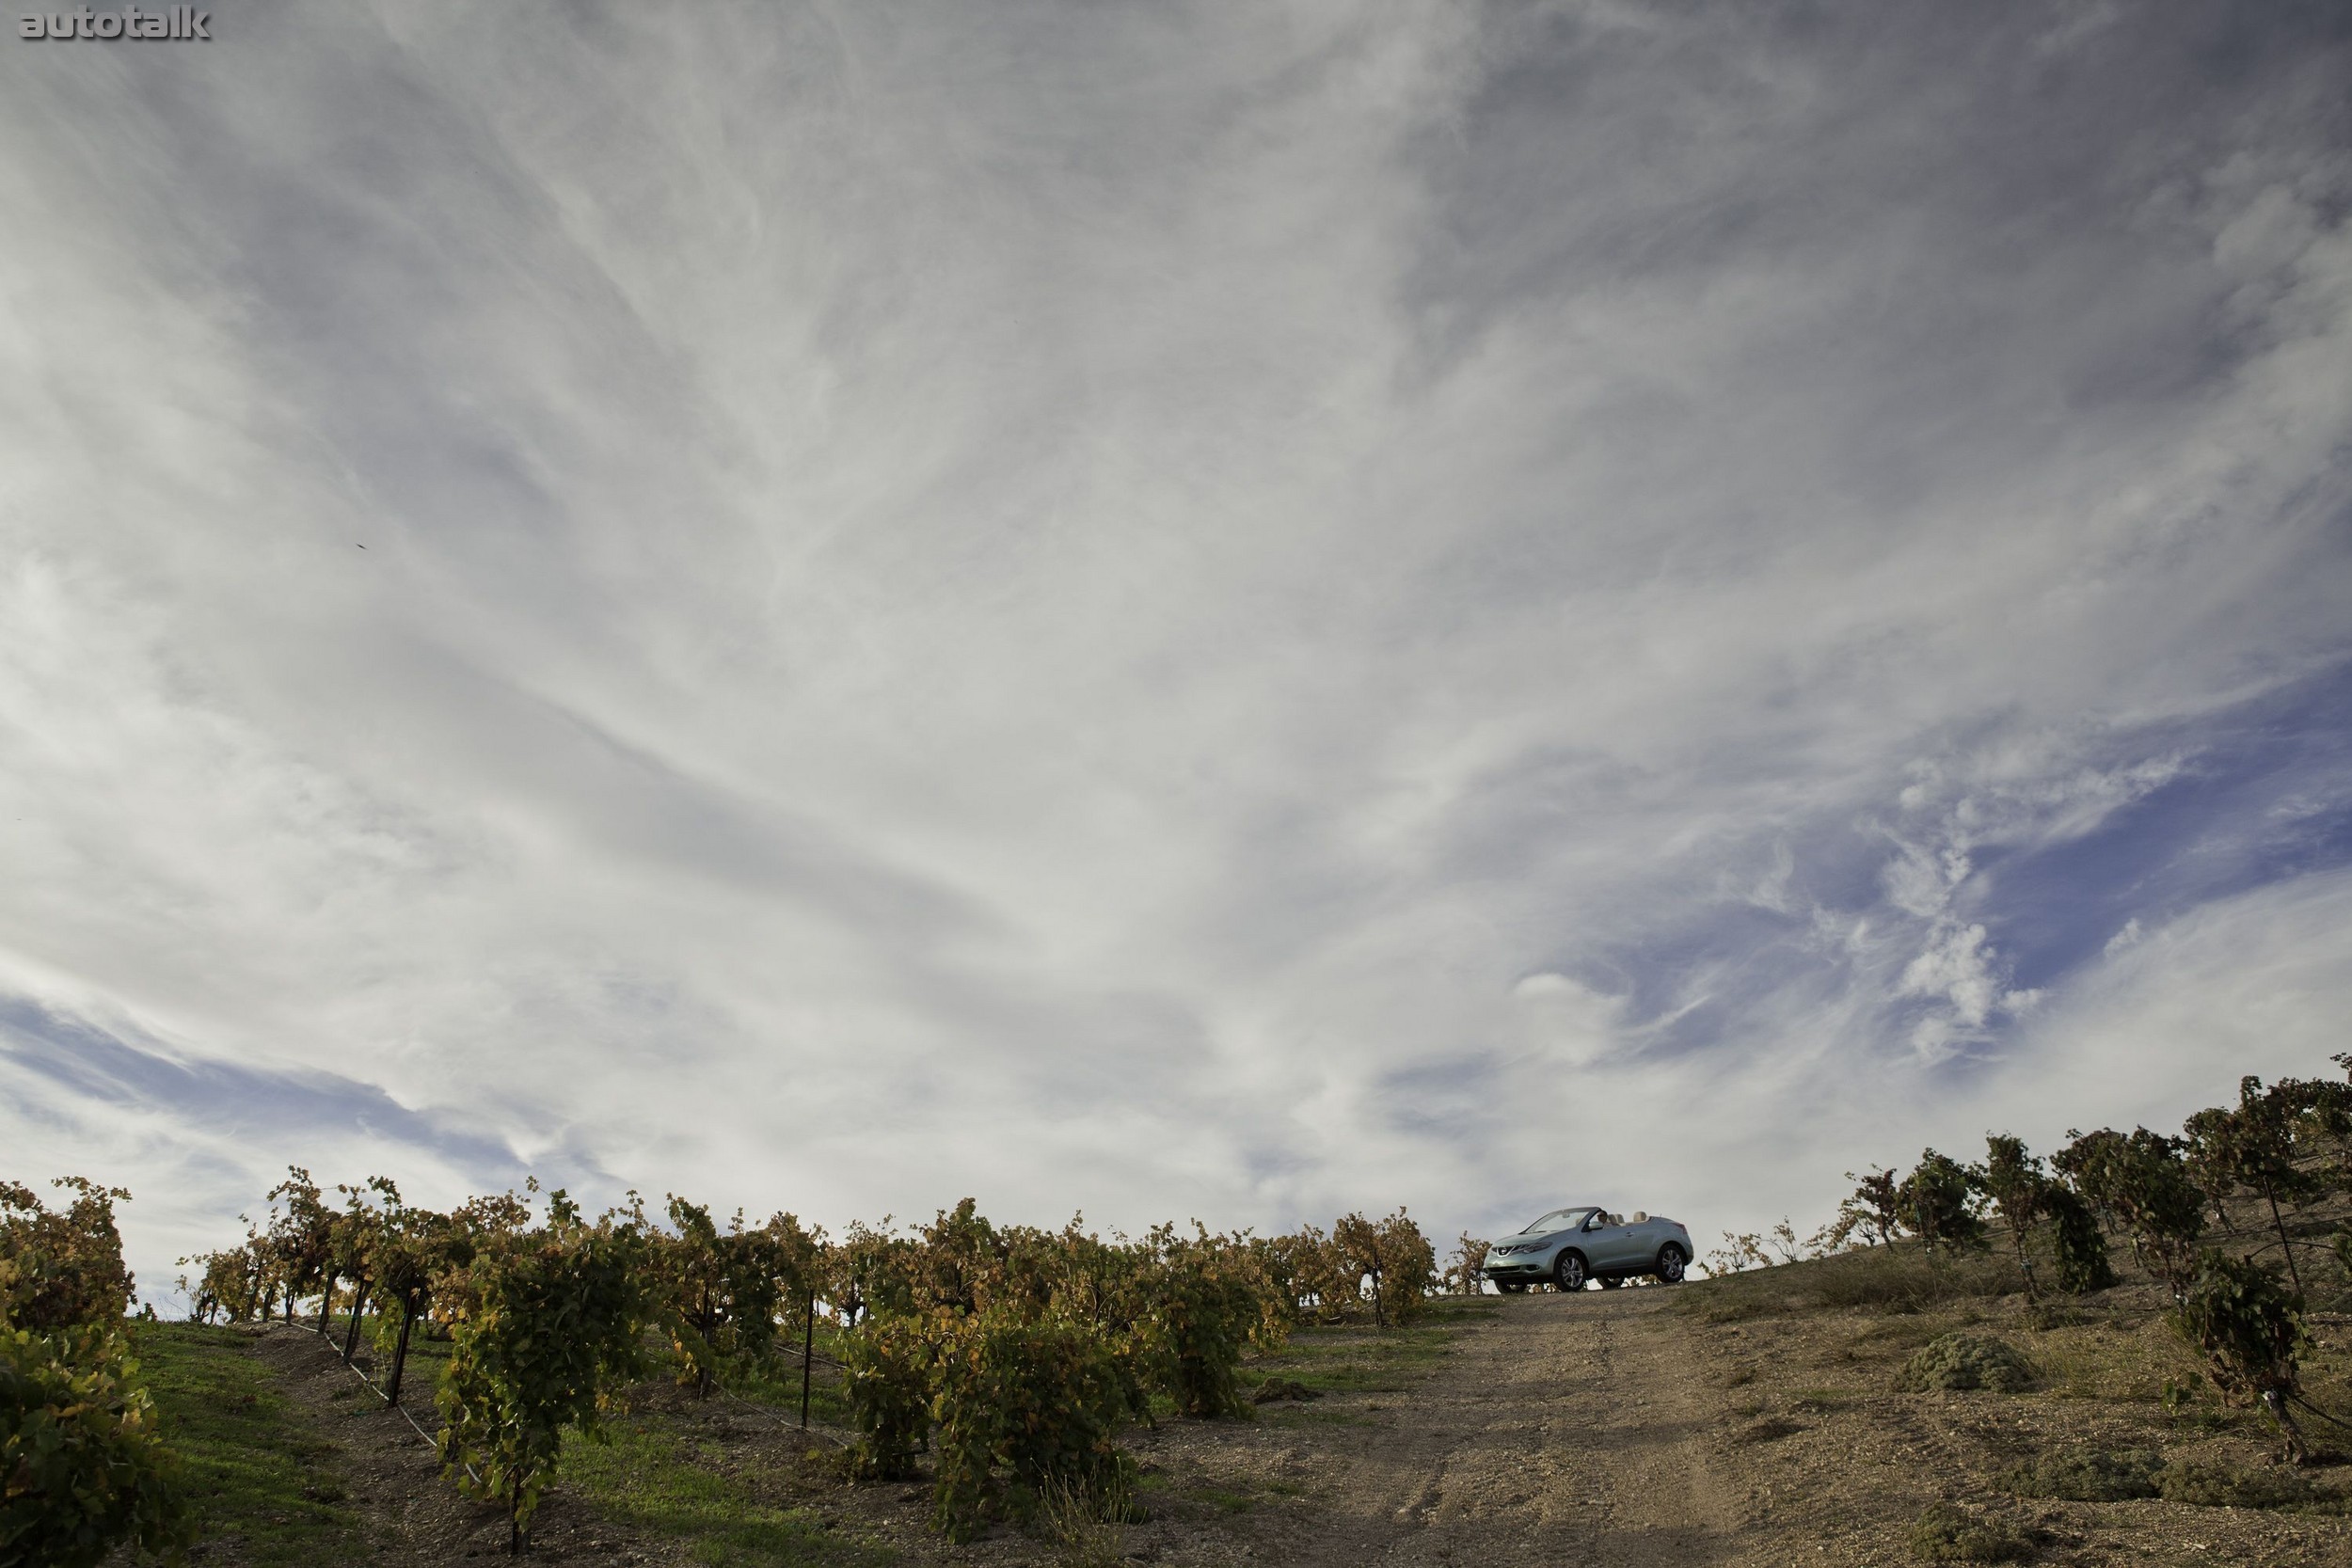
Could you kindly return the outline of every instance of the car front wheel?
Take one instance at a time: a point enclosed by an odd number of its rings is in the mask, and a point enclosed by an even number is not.
[[[1553,1270],[1553,1281],[1556,1289],[1563,1292],[1575,1292],[1582,1290],[1587,1278],[1587,1273],[1583,1258],[1572,1251],[1563,1251],[1557,1259]]]
[[[1523,1280],[1497,1281],[1498,1289],[1504,1293],[1523,1293],[1527,1288],[1527,1283]]]
[[[1655,1268],[1656,1276],[1663,1283],[1670,1284],[1679,1283],[1684,1276],[1687,1260],[1679,1246],[1670,1243],[1661,1249]]]

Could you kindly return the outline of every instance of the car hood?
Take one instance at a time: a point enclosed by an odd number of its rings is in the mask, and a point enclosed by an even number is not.
[[[1502,1237],[1493,1244],[1497,1250],[1507,1248],[1514,1250],[1540,1250],[1572,1234],[1566,1231],[1551,1231],[1530,1234],[1515,1234]]]

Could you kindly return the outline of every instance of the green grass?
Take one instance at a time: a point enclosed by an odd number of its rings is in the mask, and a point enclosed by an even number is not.
[[[2049,1391],[2062,1398],[2158,1404],[2168,1382],[2197,1389],[2206,1383],[2202,1364],[2194,1351],[2162,1320],[2148,1321],[2126,1332],[2112,1323],[2095,1321],[2045,1330],[2029,1340],[2029,1353],[2040,1366]]]
[[[1279,1405],[1262,1408],[1260,1418],[1269,1425],[1278,1428],[1327,1426],[1364,1426],[1375,1424],[1371,1417],[1347,1409],[1330,1409],[1309,1405]]]
[[[562,1483],[609,1519],[683,1542],[694,1560],[720,1568],[763,1568],[767,1565],[824,1565],[828,1568],[865,1568],[895,1560],[886,1550],[844,1540],[828,1531],[813,1513],[765,1499],[735,1479],[702,1465],[689,1443],[651,1419],[628,1419],[608,1426],[609,1442],[568,1438],[561,1462]]]
[[[801,1396],[800,1363],[797,1344],[764,1363],[740,1362],[720,1369],[717,1382],[728,1393],[798,1419]],[[840,1372],[818,1362],[812,1369],[809,1411],[813,1423],[846,1429],[850,1423]],[[822,1354],[829,1336],[820,1333],[817,1349]]]
[[[1251,1357],[1239,1371],[1244,1390],[1253,1389],[1274,1376],[1291,1379],[1320,1393],[1393,1392],[1406,1389],[1428,1374],[1450,1354],[1462,1323],[1482,1315],[1473,1308],[1445,1312],[1412,1327],[1377,1330],[1361,1327],[1309,1327],[1296,1329],[1282,1349]]]
[[[141,1323],[134,1328],[134,1343],[144,1381],[156,1402],[164,1439],[185,1462],[187,1483],[206,1538],[238,1537],[255,1568],[321,1562],[361,1550],[359,1521],[351,1511],[336,1506],[345,1495],[335,1458],[339,1446],[322,1439],[276,1390],[247,1338],[232,1330],[181,1323]]]

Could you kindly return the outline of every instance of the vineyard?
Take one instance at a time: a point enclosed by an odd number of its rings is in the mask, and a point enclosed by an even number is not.
[[[755,1227],[673,1196],[658,1220],[639,1203],[590,1218],[560,1190],[478,1197],[445,1212],[409,1205],[388,1178],[324,1191],[304,1169],[291,1168],[241,1244],[183,1261],[195,1322],[303,1323],[352,1365],[365,1342],[376,1397],[402,1409],[415,1358],[431,1347],[433,1441],[453,1484],[505,1512],[511,1552],[525,1549],[532,1519],[571,1438],[596,1436],[628,1389],[657,1374],[703,1400],[737,1386],[797,1389],[798,1423],[833,1449],[847,1481],[900,1481],[929,1470],[934,1527],[953,1541],[997,1520],[1027,1525],[1047,1509],[1102,1519],[1123,1512],[1134,1482],[1120,1429],[1162,1418],[1218,1419],[1248,1415],[1234,1375],[1246,1348],[1278,1345],[1298,1323],[1411,1324],[1438,1282],[1433,1248],[1405,1212],[1268,1238],[1160,1226],[1140,1239],[992,1225],[968,1199],[910,1232],[854,1226],[837,1242],[781,1212]],[[27,1189],[9,1187],[11,1342],[84,1420],[104,1422],[122,1456],[104,1459],[103,1506],[11,1530],[0,1561],[91,1561],[128,1529],[149,1549],[169,1551],[186,1533],[167,1455],[155,1446],[116,1329],[131,1297],[110,1205],[128,1195],[76,1182],[74,1205],[55,1214]],[[75,1378],[114,1379],[116,1407],[95,1413]]]
[[[0,1565],[95,1563],[120,1544],[173,1560],[199,1539],[225,1484],[217,1465],[200,1489],[162,1429],[140,1359],[152,1346],[172,1396],[231,1423],[275,1398],[251,1367],[185,1335],[268,1332],[338,1370],[337,1392],[395,1419],[452,1491],[501,1519],[504,1550],[520,1553],[558,1483],[633,1496],[660,1476],[739,1533],[803,1528],[692,1467],[642,1413],[663,1400],[695,1431],[728,1433],[753,1416],[760,1440],[724,1465],[786,1465],[848,1495],[920,1496],[924,1525],[946,1544],[1009,1534],[1066,1544],[1076,1561],[1168,1504],[1162,1467],[1188,1450],[1185,1431],[1377,1429],[1383,1407],[1362,1391],[1409,1386],[1504,1304],[1480,1292],[1485,1243],[1466,1235],[1445,1263],[1404,1210],[1266,1238],[1162,1225],[1140,1238],[992,1224],[969,1199],[914,1227],[852,1226],[837,1238],[781,1212],[755,1225],[675,1197],[588,1215],[563,1192],[527,1187],[437,1212],[409,1204],[387,1178],[325,1190],[298,1167],[269,1192],[240,1243],[185,1260],[186,1328],[136,1322],[114,1216],[126,1193],[70,1179],[54,1207],[26,1186],[0,1185],[0,1296],[7,1356]],[[1717,1357],[1757,1320],[1856,1312],[1955,1325],[1905,1360],[1883,1398],[2038,1387],[2052,1345],[2093,1320],[2161,1326],[2179,1373],[2160,1388],[2167,1419],[2262,1423],[2293,1475],[2328,1461],[2347,1413],[2311,1384],[2314,1319],[2352,1307],[2352,1084],[2244,1081],[2235,1103],[2197,1113],[2178,1132],[2077,1132],[2045,1158],[1997,1133],[1973,1164],[1927,1149],[1908,1172],[1872,1169],[1820,1230],[1726,1236],[1708,1281],[1678,1291],[1620,1292],[1653,1337],[1688,1319],[1702,1337],[1682,1358]],[[2132,1449],[2040,1458],[2001,1483],[2016,1496],[2258,1498],[2236,1481]],[[2030,1548],[1941,1503],[1918,1527],[1928,1559]],[[336,1517],[332,1489],[310,1475],[303,1517],[256,1503],[251,1526],[304,1540]],[[2327,1488],[2272,1478],[2262,1494],[2309,1511],[2335,1506]],[[1769,1443],[1807,1421],[1755,1418],[1733,1443]],[[2027,1344],[2024,1353],[1982,1327],[2000,1302]],[[1852,1345],[1909,1342],[1867,1324]],[[1315,1369],[1336,1346],[1350,1359],[1337,1376]],[[1263,1490],[1197,1496],[1282,1498],[1279,1478]]]

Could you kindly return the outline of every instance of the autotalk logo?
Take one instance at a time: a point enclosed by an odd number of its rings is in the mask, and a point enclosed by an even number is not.
[[[209,13],[183,4],[161,10],[147,10],[135,6],[126,7],[119,13],[94,12],[85,6],[72,12],[22,16],[19,37],[28,40],[211,40]]]

